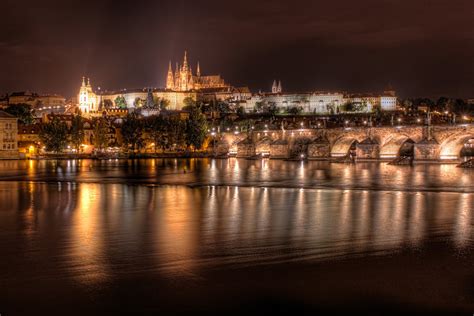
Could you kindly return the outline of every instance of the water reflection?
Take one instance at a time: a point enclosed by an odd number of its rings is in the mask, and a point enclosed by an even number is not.
[[[72,218],[72,226],[69,252],[67,256],[70,260],[69,266],[68,270],[71,272],[72,276],[82,283],[93,284],[106,281],[108,275],[106,261],[106,253],[104,249],[103,231],[104,227],[103,218],[104,214],[100,204],[103,202],[101,196],[102,187],[98,185],[88,184],[82,184],[78,191],[78,205]]]
[[[198,239],[196,235],[197,227],[197,214],[193,206],[200,203],[201,196],[194,194],[184,187],[167,187],[164,194],[156,193],[160,194],[153,210],[158,213],[156,224],[154,231],[156,239],[153,241],[156,247],[156,257],[161,269],[165,269],[167,273],[174,275],[192,275],[196,257]]]
[[[459,199],[458,203],[459,205],[457,208],[456,225],[455,232],[454,241],[457,247],[462,249],[468,246],[471,239],[473,222],[472,218],[472,214],[474,205],[473,194],[462,194]]]
[[[80,284],[92,285],[106,283],[116,275],[127,273],[151,273],[173,278],[198,276],[203,269],[214,267],[269,264],[292,261],[315,261],[333,258],[390,253],[405,248],[421,249],[429,243],[441,240],[448,241],[455,251],[466,251],[472,247],[472,222],[474,200],[470,178],[472,173],[449,166],[420,166],[408,168],[374,164],[355,165],[271,161],[219,160],[172,160],[94,162],[90,161],[38,162],[1,162],[3,180],[0,184],[0,245],[8,262],[21,268],[38,266],[46,277],[70,278]],[[215,184],[189,187],[180,183]],[[158,187],[157,183],[174,183]],[[22,174],[16,177],[11,171]]]

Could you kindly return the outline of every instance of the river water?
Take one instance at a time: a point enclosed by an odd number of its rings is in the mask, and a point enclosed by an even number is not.
[[[294,162],[271,160],[231,160],[192,159],[23,161],[0,161],[0,310],[1,316],[46,312],[50,314],[107,314],[111,313],[172,314],[196,311],[223,313],[252,313],[276,309],[291,312],[373,311],[432,312],[474,311],[474,225],[474,170],[460,169],[453,165],[390,166],[383,163],[331,164],[327,162]]]

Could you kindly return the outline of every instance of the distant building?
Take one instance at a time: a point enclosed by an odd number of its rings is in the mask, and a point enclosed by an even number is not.
[[[0,108],[4,109],[4,108],[8,107],[8,94],[4,94],[6,95],[1,95],[0,98]]]
[[[203,75],[198,61],[195,74],[189,64],[186,51],[182,64],[177,64],[174,70],[170,61],[166,77],[166,89],[126,89],[114,91],[100,90],[94,90],[89,79],[83,78],[77,99],[78,108],[86,117],[95,117],[113,114],[115,110],[124,115],[139,110],[143,116],[156,115],[163,110],[181,111],[186,104],[187,99],[195,101],[209,102],[224,101],[235,107],[243,107],[247,112],[251,112],[259,106],[274,106],[280,110],[287,110],[297,107],[301,112],[319,114],[336,114],[348,111],[353,112],[371,112],[378,108],[383,111],[395,111],[397,106],[397,100],[395,92],[390,86],[381,94],[350,94],[343,92],[333,92],[316,91],[301,93],[294,93],[284,92],[281,81],[274,80],[270,92],[252,94],[248,87],[235,87],[228,84],[218,75]],[[71,113],[71,106],[66,110]]]
[[[17,118],[3,111],[0,111],[0,159],[11,159],[18,158],[19,154],[17,144],[18,122]]]
[[[396,111],[397,100],[395,91],[391,90],[384,91],[382,94],[349,94],[345,92],[331,92],[319,91],[299,93],[293,93],[283,92],[281,82],[274,80],[270,93],[262,93],[254,94],[244,102],[244,107],[247,112],[251,112],[259,105],[269,106],[272,105],[281,110],[287,110],[295,107],[299,108],[302,112],[318,114],[336,114],[346,111],[347,105],[350,104],[352,112],[372,112],[377,106],[383,111]]]
[[[8,97],[8,105],[21,104],[26,104],[30,105],[34,109],[44,109],[42,108],[50,109],[54,109],[64,107],[66,100],[63,96],[55,94],[44,94],[42,95],[28,91],[21,92],[17,92],[11,93]]]
[[[186,91],[206,89],[221,88],[229,87],[222,78],[218,75],[214,75],[202,76],[201,73],[199,62],[197,63],[196,70],[196,75],[193,75],[192,68],[189,66],[187,58],[187,52],[185,52],[182,65],[177,64],[174,73],[171,64],[171,60],[169,63],[169,67],[166,80],[166,90],[175,91]]]
[[[79,109],[82,113],[86,114],[91,112],[98,111],[99,107],[98,108],[99,104],[98,96],[93,92],[92,87],[90,83],[90,79],[87,79],[87,85],[86,82],[85,77],[83,77],[82,80],[82,85],[81,85],[78,97],[78,101]]]
[[[26,125],[21,123],[18,124],[18,149],[21,157],[30,157],[38,153],[38,149],[41,148],[41,144],[40,140],[39,135],[41,128],[41,119],[35,119],[35,123]]]
[[[214,75],[206,76],[201,74],[199,63],[197,64],[195,76],[188,62],[186,52],[181,66],[178,63],[174,72],[170,63],[166,79],[166,89],[152,89],[148,88],[138,89],[126,89],[113,91],[101,90],[94,90],[89,79],[83,78],[82,83],[77,98],[78,107],[82,114],[89,117],[100,116],[109,111],[118,109],[130,112],[140,109],[142,114],[147,115],[154,115],[159,113],[162,109],[177,111],[182,110],[186,99],[208,102],[215,100],[223,100],[238,103],[244,100],[250,99],[252,95],[248,87],[234,87],[225,83],[225,81],[218,75]]]

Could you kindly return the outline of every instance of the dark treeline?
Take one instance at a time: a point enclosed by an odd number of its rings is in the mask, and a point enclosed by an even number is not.
[[[469,104],[465,99],[456,98],[441,97],[435,100],[428,98],[408,98],[400,101],[400,104],[404,110],[409,111],[416,111],[421,108],[426,109],[433,111],[444,112],[448,111],[459,115],[472,114],[474,113],[474,106]]]

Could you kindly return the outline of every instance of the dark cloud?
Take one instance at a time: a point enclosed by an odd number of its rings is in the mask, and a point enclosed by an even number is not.
[[[471,0],[423,0],[401,1],[390,0],[326,1],[178,1],[17,1],[3,0],[0,6],[3,15],[0,21],[0,92],[27,89],[44,92],[59,92],[69,96],[76,93],[78,83],[83,75],[89,75],[95,84],[110,88],[163,86],[168,60],[181,60],[183,50],[187,49],[194,65],[199,59],[204,72],[221,74],[229,83],[247,84],[254,89],[267,89],[274,78],[282,79],[285,88],[292,90],[335,89],[358,91],[380,90],[390,82],[404,96],[420,95],[437,96],[442,94],[466,97],[473,97],[474,5]]]

